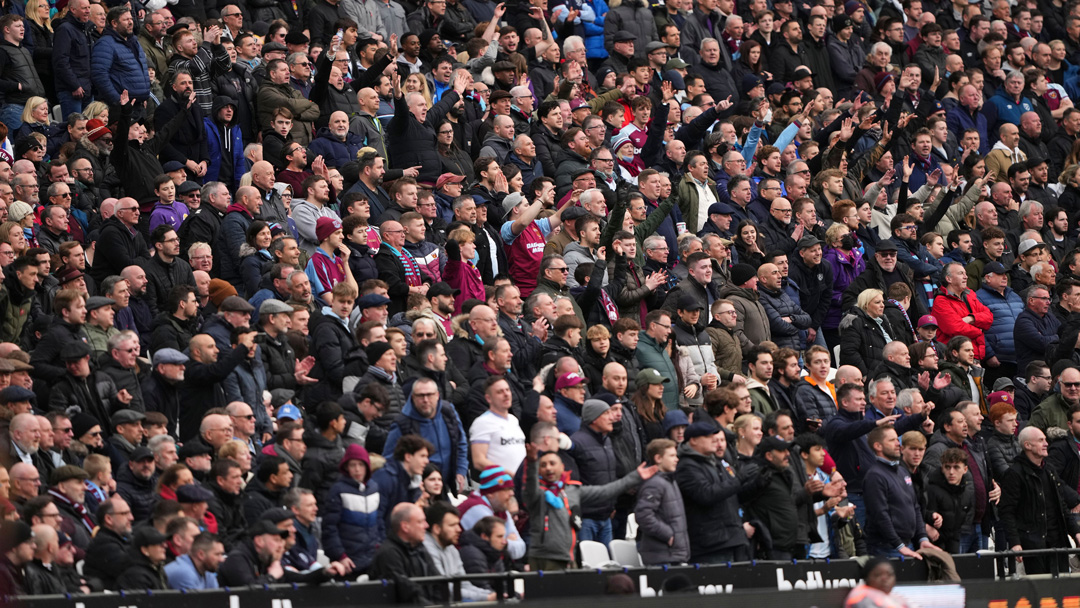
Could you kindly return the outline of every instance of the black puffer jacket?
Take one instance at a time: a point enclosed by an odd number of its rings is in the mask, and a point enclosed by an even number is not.
[[[99,360],[99,372],[111,377],[117,391],[126,389],[132,396],[131,402],[123,407],[140,412],[145,412],[145,407],[138,370],[138,362],[135,370],[124,368],[108,353],[104,353]]]
[[[333,441],[313,430],[306,430],[303,437],[308,449],[301,463],[303,474],[298,486],[310,490],[315,494],[319,504],[323,504],[326,493],[339,476],[338,466],[344,454],[344,444],[340,436]]]
[[[256,341],[260,346],[260,350],[266,375],[267,390],[284,389],[295,390],[297,386],[295,375],[296,355],[292,348],[287,341],[274,338],[263,332],[256,337]]]
[[[127,569],[117,578],[117,584],[120,589],[127,590],[163,590],[168,588],[166,582],[163,569],[161,564],[154,565],[139,549],[133,547],[130,551],[131,560]]]
[[[808,267],[800,256],[796,255],[790,257],[789,276],[789,281],[797,287],[800,296],[799,301],[800,308],[811,316],[811,327],[821,328],[830,307],[833,290],[833,276],[832,267],[824,260],[812,268]]]
[[[233,495],[226,492],[213,480],[208,480],[204,485],[213,493],[213,497],[208,501],[208,509],[215,517],[218,523],[218,533],[227,548],[231,547],[244,532],[248,525],[244,514],[242,494]]]
[[[858,308],[852,308],[852,313],[841,321],[841,344],[840,365],[853,365],[859,368],[865,376],[884,362],[883,351],[888,341],[883,333],[883,328],[894,340],[896,335],[888,319],[883,316],[880,325],[864,311]]]
[[[993,477],[1000,480],[1022,450],[1017,437],[1013,435],[1007,435],[995,430],[986,440],[987,456]],[[1053,461],[1052,450],[1049,459]],[[1076,487],[1075,483],[1072,487]]]
[[[471,530],[462,531],[459,543],[459,552],[464,569],[467,574],[501,573],[506,571],[506,557],[504,552],[494,549],[489,542]],[[489,590],[494,589],[489,581],[479,580],[474,582],[479,586]]]
[[[129,551],[130,539],[121,536],[109,528],[101,527],[87,549],[84,567],[84,575],[94,590],[108,589],[117,590],[117,579],[127,568],[130,561]]]
[[[185,351],[196,330],[196,320],[182,320],[178,318],[169,311],[163,310],[154,318],[150,340],[150,350],[155,352],[164,348],[170,348],[180,351]]]
[[[157,255],[143,261],[141,265],[147,275],[146,298],[152,311],[155,315],[163,311],[171,313],[173,311],[167,311],[166,301],[169,293],[175,286],[184,285],[195,287],[195,281],[190,263],[177,257],[170,263],[163,262]]]
[[[287,490],[271,490],[257,478],[253,478],[247,484],[242,494],[243,510],[246,521],[255,522],[267,511],[276,507],[283,507],[282,498]]]
[[[340,319],[331,315],[319,315],[311,320],[309,331],[310,352],[317,360],[309,375],[320,382],[306,388],[305,393],[306,400],[310,403],[319,403],[323,401],[333,401],[341,396],[347,354],[357,346],[352,335]]]
[[[684,500],[690,544],[691,560],[722,550],[745,546],[748,542],[740,514],[740,507],[737,496],[742,484],[732,467],[713,457],[700,454],[684,443],[678,451],[680,457],[675,477]]]
[[[959,553],[961,536],[972,533],[974,526],[975,503],[974,488],[969,475],[963,477],[960,484],[955,486],[948,483],[940,470],[935,470],[930,473],[929,482],[926,488],[926,507],[928,513],[939,513],[943,521],[940,530],[941,537],[935,544],[951,554]]]
[[[747,485],[740,494],[740,501],[745,506],[748,517],[762,522],[770,533],[775,548],[782,551],[787,551],[792,547],[809,542],[808,531],[799,517],[800,505],[797,498],[805,498],[806,494],[801,487],[796,487],[794,473],[790,467],[778,469],[762,457],[755,456],[740,472],[740,476],[747,480]]]
[[[136,523],[149,521],[158,498],[154,490],[155,482],[153,476],[147,479],[141,479],[135,475],[129,466],[125,465],[117,470],[116,475],[117,492],[129,505]]]
[[[137,230],[134,234],[114,215],[103,223],[98,241],[98,254],[94,259],[94,263],[90,271],[91,276],[100,284],[107,277],[113,275],[120,275],[122,270],[127,267],[148,258],[148,248],[142,236]]]

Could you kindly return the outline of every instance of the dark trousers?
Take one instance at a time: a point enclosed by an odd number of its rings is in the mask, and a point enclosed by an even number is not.
[[[731,562],[744,562],[750,560],[750,554],[748,546],[744,545],[726,549],[691,557],[691,563],[710,564],[721,564]]]

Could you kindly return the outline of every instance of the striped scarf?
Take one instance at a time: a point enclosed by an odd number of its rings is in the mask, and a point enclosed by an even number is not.
[[[69,506],[78,514],[87,530],[93,532],[95,525],[89,513],[83,504],[74,502],[64,495],[54,489],[50,489],[48,493],[52,498],[58,502]]]
[[[422,279],[419,266],[416,263],[411,254],[403,249],[399,250],[384,241],[382,244],[386,246],[393,253],[397,256],[399,260],[405,268],[406,281],[409,286],[420,286],[422,283]]]

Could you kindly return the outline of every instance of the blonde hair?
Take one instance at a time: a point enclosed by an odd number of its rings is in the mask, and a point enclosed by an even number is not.
[[[593,340],[610,339],[611,334],[607,327],[597,324],[589,327],[585,337],[589,340]]]
[[[405,87],[410,79],[415,77],[420,83],[420,90],[418,91],[424,98],[429,108],[433,106],[433,98],[426,78],[422,74],[414,73],[407,77],[402,88],[406,90]]]
[[[108,106],[104,102],[96,101],[90,104],[83,110],[83,114],[86,116],[88,120],[100,117],[103,113],[108,112]]]
[[[876,297],[880,297],[884,298],[884,294],[882,290],[876,289],[866,289],[859,294],[857,300],[857,306],[864,311],[866,311],[868,306]]]
[[[38,96],[32,96],[25,103],[21,116],[21,120],[25,123],[36,123],[36,122],[32,115],[33,110],[40,104],[45,104],[48,106],[48,101],[46,98]],[[47,119],[45,124],[49,124]]]
[[[755,414],[751,413],[747,414],[742,414],[736,418],[733,424],[733,429],[738,437],[741,430],[749,427],[755,420],[761,422],[761,418]]]
[[[843,235],[842,233],[850,233],[850,228],[847,226],[839,222],[834,222],[826,231],[826,244],[830,247],[834,247],[834,242],[838,245]]]
[[[37,15],[37,8],[42,4],[49,5],[45,0],[27,0],[25,7],[26,14],[26,18],[32,21],[38,25],[46,29],[50,32],[54,32],[51,20],[51,6],[50,9],[50,17],[46,19],[42,22]]]
[[[233,457],[241,453],[247,452],[249,451],[247,446],[242,440],[234,439],[227,442],[220,447],[218,453],[218,457],[221,459],[234,459]]]
[[[451,232],[448,236],[449,239],[460,243],[458,244],[475,242],[475,233],[470,229],[466,227],[461,227]]]

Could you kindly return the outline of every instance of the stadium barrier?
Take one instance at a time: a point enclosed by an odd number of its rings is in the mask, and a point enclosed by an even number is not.
[[[859,583],[860,563],[856,560],[802,560],[793,562],[756,562],[735,564],[545,572],[516,572],[497,575],[474,574],[457,577],[432,577],[413,579],[420,584],[452,584],[455,597],[460,598],[458,587],[465,580],[488,580],[495,588],[524,590],[525,601],[540,608],[588,607],[611,599],[604,596],[607,579],[614,574],[627,573],[639,589],[639,597],[617,599],[624,608],[646,608],[646,602],[659,594],[665,580],[678,574],[686,575],[699,593],[680,595],[680,605],[739,606],[751,601],[756,608],[792,608],[841,605],[850,588]],[[320,586],[274,585],[189,592],[153,591],[21,597],[8,604],[22,608],[305,608],[312,605],[321,608],[391,605],[395,602],[393,581],[371,581],[360,583],[333,583]],[[996,560],[1016,555],[1009,552],[955,556],[956,568],[963,582],[959,585],[928,586],[926,563],[911,559],[895,561],[898,589],[906,593],[930,593],[937,600],[935,605],[943,607],[959,601],[958,606],[997,608],[1020,608],[1034,606],[1080,608],[1080,579],[1069,576],[1055,577],[1051,575],[1018,579],[997,577]]]

